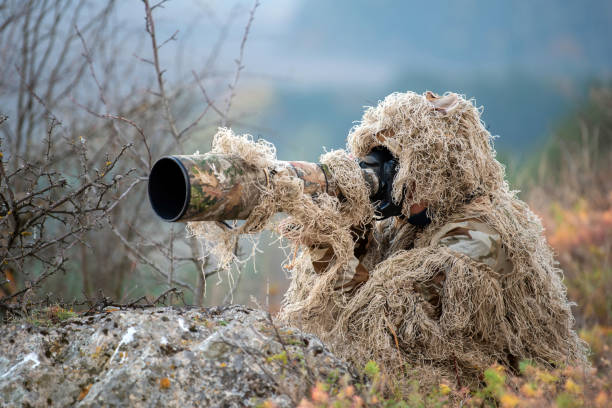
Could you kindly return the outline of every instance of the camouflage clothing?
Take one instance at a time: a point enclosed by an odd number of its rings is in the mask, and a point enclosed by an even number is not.
[[[493,271],[503,275],[510,273],[512,270],[512,264],[507,255],[499,233],[484,223],[476,219],[468,219],[457,222],[452,222],[445,225],[439,229],[432,239],[430,244],[444,246],[456,252],[466,255],[475,261],[488,265]]]
[[[335,288],[349,294],[368,280],[370,271],[376,264],[400,249],[411,249],[415,247],[416,235],[424,231],[409,224],[405,220],[397,218],[377,222],[378,225],[369,227],[366,233],[355,231],[356,236],[360,237],[357,242],[354,256],[338,278]],[[512,263],[507,254],[499,233],[485,223],[476,218],[467,218],[453,221],[436,228],[436,232],[429,232],[430,239],[426,242],[419,243],[419,247],[426,245],[434,247],[445,247],[458,254],[468,257],[474,261],[488,266],[492,271],[500,275],[512,273]],[[415,283],[414,289],[431,305],[428,309],[430,317],[440,317],[440,301],[447,270],[441,270],[430,281]],[[329,247],[318,245],[310,247],[309,254],[316,273],[323,273],[334,259],[333,250]],[[404,243],[404,247],[395,248],[383,244],[407,231],[413,235],[413,240]]]

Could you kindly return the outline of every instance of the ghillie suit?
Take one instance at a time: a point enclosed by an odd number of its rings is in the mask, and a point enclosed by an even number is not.
[[[340,199],[323,194],[314,198],[300,193],[300,184],[278,180],[269,187],[259,210],[237,232],[255,232],[262,229],[275,211],[284,211],[290,216],[278,226],[280,233],[294,243],[296,249],[284,267],[291,270],[292,278],[279,318],[317,335],[339,354],[360,366],[373,359],[388,372],[427,382],[444,378],[462,385],[476,384],[485,368],[497,362],[515,371],[520,360],[528,358],[545,365],[585,362],[585,346],[572,329],[573,319],[560,271],[545,240],[539,219],[508,189],[502,166],[496,161],[490,135],[481,122],[479,110],[469,101],[453,93],[440,97],[430,93],[421,95],[409,92],[391,94],[376,106],[367,109],[361,121],[349,134],[348,148],[353,157],[341,150],[322,155],[321,162],[328,165],[344,196]],[[357,158],[363,158],[374,148],[385,147],[400,163],[392,187],[393,202],[401,205],[403,215],[378,222],[363,181],[358,176]],[[252,163],[273,169],[275,157],[269,145],[260,145],[221,129],[212,148],[222,152],[257,157],[258,149],[265,153],[266,163]],[[410,207],[425,203],[428,223],[410,224]],[[204,223],[193,223],[192,230],[202,234]]]
[[[485,368],[497,362],[514,370],[521,359],[531,359],[543,364],[585,363],[585,346],[572,329],[573,320],[562,277],[547,243],[539,219],[509,189],[491,143],[491,136],[480,121],[480,113],[472,103],[455,94],[438,97],[430,92],[422,95],[409,92],[391,94],[376,106],[367,109],[360,123],[353,128],[348,137],[348,148],[355,157],[362,158],[378,145],[387,148],[400,162],[393,184],[393,196],[396,203],[402,202],[402,216],[371,222],[366,218],[352,229],[356,235],[355,256],[348,259],[336,256],[333,243],[312,239],[293,269],[292,283],[284,301],[281,318],[317,334],[340,354],[360,365],[372,358],[392,373],[415,370],[430,377],[434,372],[464,384],[476,382]],[[406,221],[411,206],[426,202],[429,225],[415,226]]]

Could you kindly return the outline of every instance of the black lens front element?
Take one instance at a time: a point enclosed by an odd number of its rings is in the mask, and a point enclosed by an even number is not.
[[[187,172],[180,160],[174,157],[163,157],[156,162],[153,167],[149,176],[148,187],[149,200],[154,211],[157,215],[166,221],[176,221],[183,215],[186,210],[189,203],[189,193],[190,185]]]

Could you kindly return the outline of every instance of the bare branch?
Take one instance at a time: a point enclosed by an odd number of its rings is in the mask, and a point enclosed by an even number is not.
[[[179,30],[176,30],[172,35],[158,46],[158,49],[161,49],[162,46],[171,41],[176,41],[177,39],[176,37],[179,32]]]
[[[222,112],[214,103],[210,98],[203,85],[200,81],[195,71],[192,71],[192,73],[196,82],[200,89],[205,99],[207,104],[207,108],[210,107],[218,114],[219,114],[221,118],[225,119],[226,117],[226,113]]]
[[[247,41],[251,26],[254,19],[256,9],[260,4],[259,0],[255,0],[254,4],[249,14],[249,19],[244,32],[241,43],[240,48],[239,56],[236,61],[236,69],[233,81],[229,86],[230,92],[226,105],[224,115],[222,116],[223,120],[223,126],[228,126],[229,124],[227,120],[232,103],[233,99],[235,96],[235,90],[239,80],[241,71],[244,69],[243,61],[246,42]]]
[[[123,236],[116,228],[116,227],[109,222],[112,232],[119,238],[126,248],[132,252],[141,262],[149,266],[157,273],[162,277],[164,281],[168,281],[168,274],[166,273],[159,267],[153,262],[151,261],[144,255]],[[171,282],[193,293],[192,287],[188,284],[183,282],[176,279],[173,279]]]
[[[163,77],[164,72],[160,67],[158,51],[159,49],[156,38],[155,23],[153,17],[153,9],[162,6],[166,0],[163,0],[151,7],[148,0],[142,0],[145,6],[146,22],[146,30],[149,34],[151,40],[153,56],[153,63],[157,76],[157,80],[159,89],[159,93],[164,107],[165,118],[170,127],[170,130],[177,143],[179,143],[179,133],[175,124],[175,119],[171,112],[170,105],[166,94]]]

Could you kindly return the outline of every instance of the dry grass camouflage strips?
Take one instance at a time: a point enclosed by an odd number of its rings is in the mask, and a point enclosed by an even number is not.
[[[563,364],[586,365],[586,347],[573,330],[574,323],[562,278],[542,231],[541,222],[508,186],[488,133],[473,102],[451,92],[441,96],[408,92],[390,94],[375,107],[367,108],[360,123],[348,135],[348,152],[340,150],[323,154],[321,162],[327,164],[345,199],[341,200],[323,193],[315,197],[303,193],[303,185],[294,178],[273,177],[263,189],[263,199],[244,224],[231,230],[212,222],[191,222],[188,228],[208,245],[225,267],[233,260],[232,250],[239,236],[272,227],[296,246],[285,266],[291,270],[292,280],[279,317],[286,322],[318,335],[337,353],[360,366],[373,359],[388,373],[402,373],[406,385],[412,377],[424,384],[444,380],[463,386],[480,383],[484,370],[495,363],[517,371],[519,361],[527,359],[552,368]],[[400,161],[393,187],[394,200],[403,202],[403,215],[408,215],[412,204],[426,203],[431,223],[423,227],[412,226],[399,216],[377,222],[357,161],[376,146],[384,146]],[[220,128],[213,141],[213,152],[238,155],[251,165],[272,172],[277,158],[272,144]],[[280,222],[272,222],[273,214],[284,211],[289,216]]]

